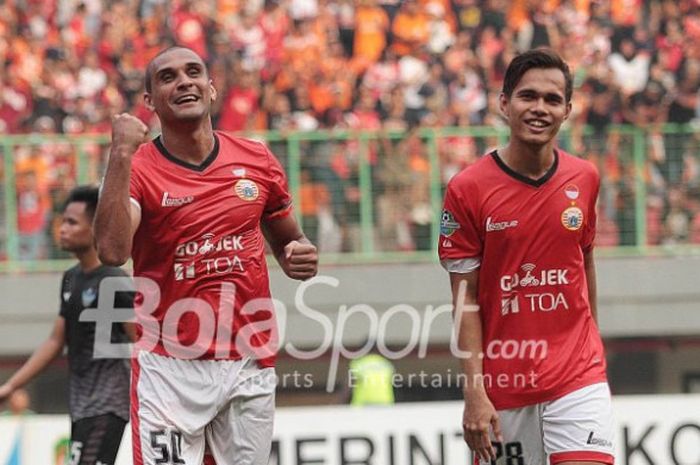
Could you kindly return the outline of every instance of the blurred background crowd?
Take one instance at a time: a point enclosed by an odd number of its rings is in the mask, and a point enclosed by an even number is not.
[[[451,176],[497,145],[500,139],[465,133],[436,138],[440,174],[431,177],[427,130],[445,127],[506,127],[497,106],[506,65],[518,52],[540,46],[553,47],[570,64],[575,80],[573,112],[560,145],[597,163],[603,177],[598,243],[603,246],[639,245],[639,228],[644,228],[646,245],[700,243],[700,140],[696,124],[700,119],[700,0],[240,0],[5,0],[0,6],[0,134],[64,134],[109,133],[111,115],[128,110],[157,130],[157,121],[142,102],[144,68],[150,59],[165,46],[177,44],[192,48],[206,60],[219,95],[213,113],[215,128],[227,131],[276,131],[271,146],[285,165],[290,160],[285,138],[298,131],[333,130],[374,130],[381,136],[371,139],[365,152],[359,140],[316,139],[302,143],[297,201],[305,228],[324,252],[350,252],[362,249],[360,173],[363,159],[370,165],[375,249],[383,251],[431,250],[431,225],[439,215],[430,204],[431,182],[444,186]],[[61,256],[52,244],[63,194],[76,182],[76,144],[38,143],[13,146],[21,259],[37,259]],[[106,149],[104,145],[85,144],[87,178],[98,180]],[[641,139],[633,132],[615,129],[622,123],[643,132]],[[402,137],[390,138],[392,131],[402,132]]]

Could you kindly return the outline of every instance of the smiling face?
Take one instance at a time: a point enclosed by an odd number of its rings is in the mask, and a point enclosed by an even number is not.
[[[216,99],[216,93],[202,59],[194,52],[185,48],[173,48],[156,57],[149,65],[149,71],[146,76],[150,81],[145,97],[145,102],[150,109],[156,112],[163,123],[174,122],[197,122],[209,117],[212,102]]]
[[[523,74],[510,95],[500,94],[500,109],[508,121],[511,131],[511,138],[527,145],[544,146],[553,140],[564,120],[568,119],[571,109],[571,103],[566,101],[566,81],[563,72],[556,68],[531,68]]]

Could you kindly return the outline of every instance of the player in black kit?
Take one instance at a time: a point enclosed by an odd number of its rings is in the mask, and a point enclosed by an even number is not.
[[[110,465],[114,464],[124,429],[129,417],[129,359],[93,359],[95,322],[79,322],[80,313],[87,308],[97,308],[99,287],[103,278],[113,276],[124,277],[128,276],[119,268],[101,265],[95,250],[92,223],[98,199],[98,188],[80,185],[71,192],[65,204],[60,232],[60,242],[61,248],[74,254],[79,263],[64,273],[60,297],[61,305],[50,336],[9,380],[0,386],[0,401],[31,380],[63,352],[64,345],[68,347],[69,377],[69,402],[72,425],[71,434],[70,465]],[[133,308],[133,295],[128,293],[118,293],[114,303],[114,308]],[[112,343],[128,342],[127,329],[131,335],[131,328],[120,325],[112,331]]]

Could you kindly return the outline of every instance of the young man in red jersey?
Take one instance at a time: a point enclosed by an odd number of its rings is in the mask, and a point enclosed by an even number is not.
[[[610,394],[606,379],[604,352],[596,321],[596,288],[593,250],[599,177],[593,165],[555,148],[557,132],[571,112],[572,79],[567,65],[553,51],[538,49],[521,54],[508,65],[499,105],[512,131],[507,146],[492,152],[454,177],[448,185],[442,216],[439,251],[442,264],[450,274],[460,355],[465,374],[463,427],[465,440],[476,456],[476,464],[498,463],[584,465],[613,464],[613,434]]]
[[[291,212],[291,200],[281,165],[264,144],[212,130],[210,111],[217,94],[202,59],[190,49],[175,46],[158,54],[147,67],[145,102],[159,117],[163,134],[146,142],[147,126],[129,114],[114,116],[111,152],[95,223],[97,246],[102,261],[119,265],[132,256],[135,280],[149,278],[154,285],[144,290],[136,283],[142,298],[137,304],[137,321],[143,331],[132,366],[132,429],[135,465],[164,463],[201,464],[206,443],[218,464],[267,465],[271,442],[275,388],[273,343],[275,328],[264,249],[265,237],[285,273],[295,279],[309,279],[317,273],[317,251],[300,229]]]

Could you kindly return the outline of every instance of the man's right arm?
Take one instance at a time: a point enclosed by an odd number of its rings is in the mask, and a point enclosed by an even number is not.
[[[479,275],[479,269],[466,273],[450,273],[454,310],[454,318],[457,334],[457,345],[460,352],[460,360],[465,378],[465,383],[463,387],[464,401],[463,428],[464,438],[471,450],[484,460],[495,460],[495,450],[491,444],[490,431],[492,427],[494,435],[500,442],[502,440],[498,415],[486,392],[483,382],[483,357],[479,356],[482,352],[482,327],[481,314],[477,302],[477,294]]]
[[[60,316],[56,318],[52,332],[48,339],[41,344],[18,371],[6,382],[0,386],[0,401],[10,396],[15,390],[20,388],[30,381],[47,366],[61,353],[65,343],[65,319]]]
[[[131,253],[133,235],[138,227],[141,217],[141,209],[131,202],[129,193],[131,170],[131,159],[140,144],[146,141],[148,129],[139,119],[127,114],[115,115],[112,121],[112,146],[110,151],[109,160],[95,217],[94,228],[97,249],[99,258],[102,263],[112,266],[121,266],[127,261]]]

